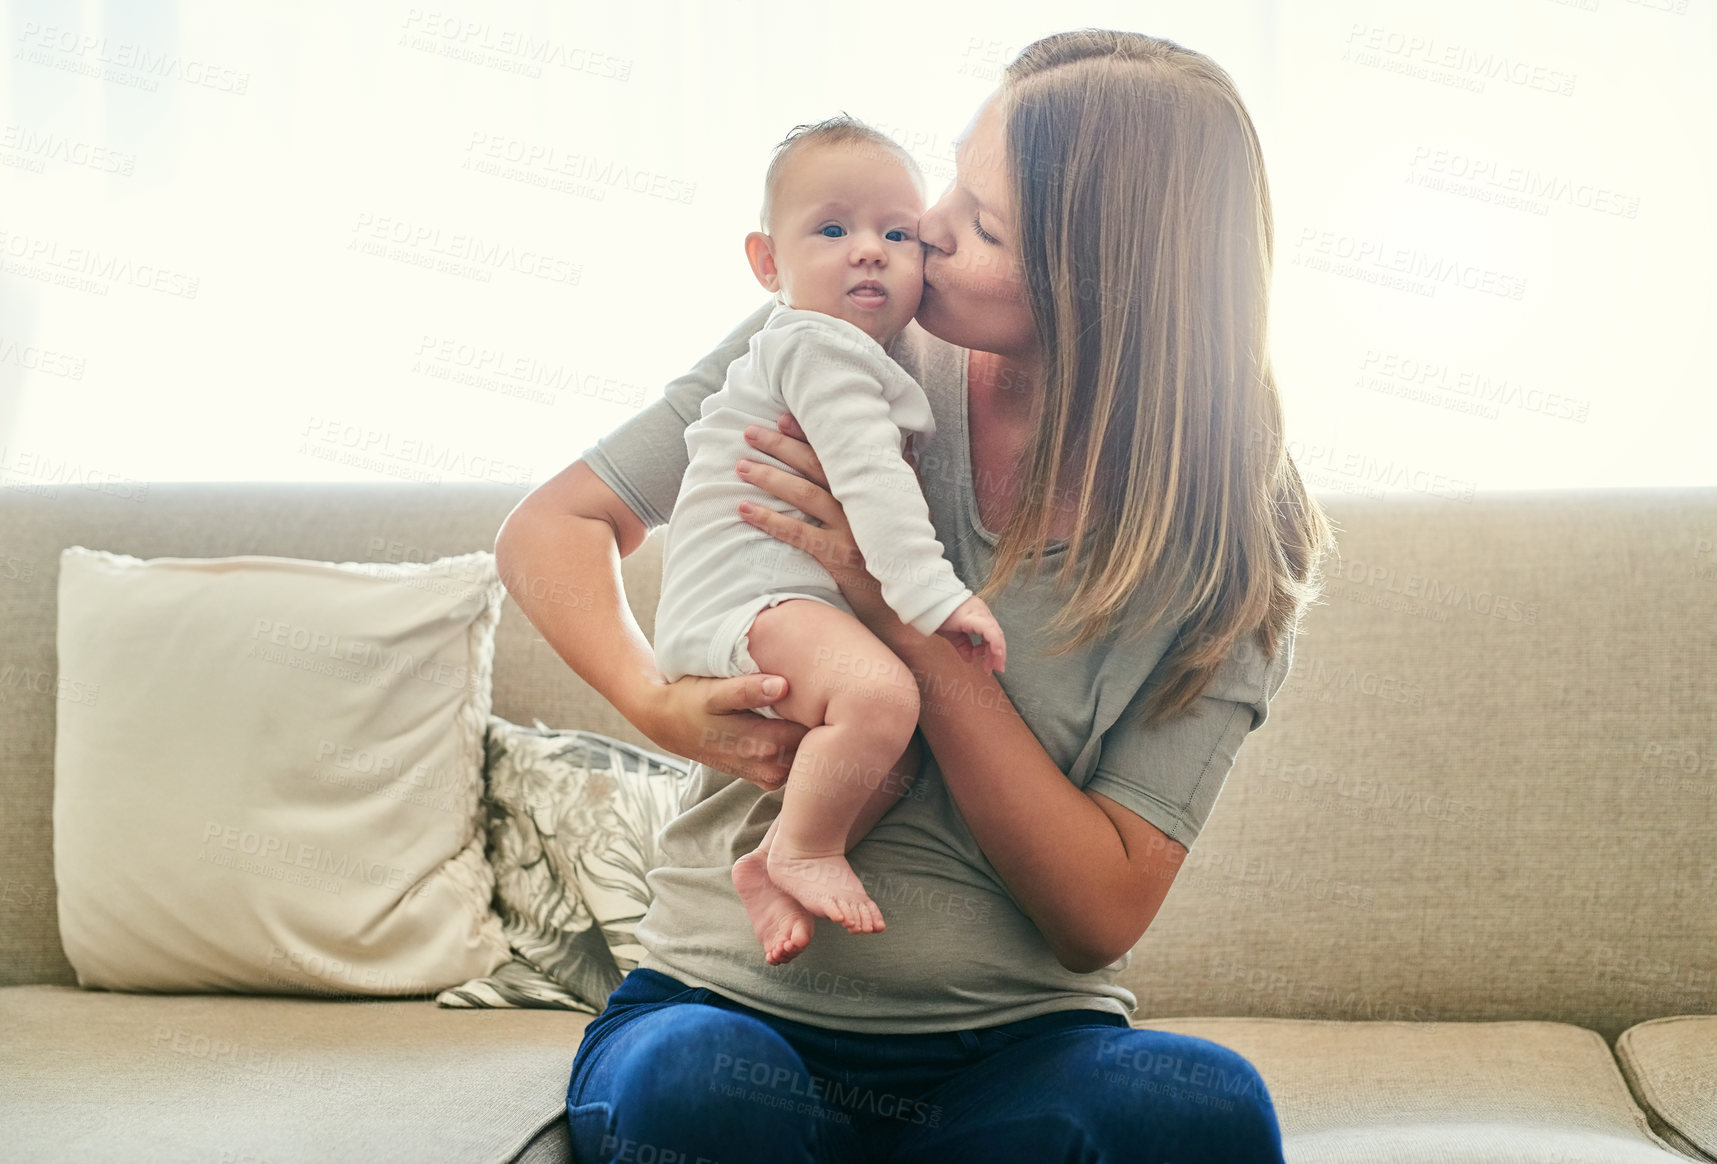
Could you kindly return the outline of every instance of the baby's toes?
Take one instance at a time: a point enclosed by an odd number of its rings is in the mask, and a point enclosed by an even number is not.
[[[866,933],[871,932],[872,928],[869,912],[864,907],[863,903],[853,900],[842,903],[846,916],[852,920],[845,925],[849,932],[855,933]]]

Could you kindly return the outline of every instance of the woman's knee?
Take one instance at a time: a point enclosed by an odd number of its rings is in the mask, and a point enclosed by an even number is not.
[[[650,1016],[622,1048],[613,1048],[624,1060],[615,1064],[605,1100],[615,1113],[609,1140],[652,1145],[664,1152],[680,1152],[688,1162],[701,1156],[712,1160],[742,1159],[760,1143],[779,1143],[781,1160],[810,1160],[815,1134],[815,1117],[792,1102],[774,1102],[776,1092],[788,1099],[803,1098],[781,1082],[809,1076],[803,1060],[784,1037],[758,1018],[709,1006],[691,1004],[670,1007]]]
[[[1104,1113],[1127,1113],[1140,1127],[1111,1129],[1114,1134],[1124,1136],[1173,1124],[1187,1140],[1224,1153],[1224,1160],[1280,1161],[1280,1131],[1273,1103],[1261,1074],[1251,1062],[1232,1049],[1206,1039],[1168,1032],[1132,1028],[1099,1035],[1093,1049],[1092,1087],[1088,1095],[1089,1110]]]
[[[638,1102],[648,1095],[671,1105],[707,1102],[704,1097],[718,1095],[736,1060],[783,1066],[801,1065],[797,1054],[782,1036],[756,1017],[696,1004],[671,1007],[651,1016],[646,1028],[638,1031],[625,1048],[626,1063],[617,1071],[628,1095]]]

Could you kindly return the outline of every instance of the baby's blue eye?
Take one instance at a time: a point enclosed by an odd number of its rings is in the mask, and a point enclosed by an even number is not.
[[[889,241],[908,241],[906,237],[906,232],[901,229],[895,229],[888,232]],[[897,235],[902,237],[895,238]]]
[[[829,224],[822,228],[821,232],[825,237],[836,238],[844,234],[844,229],[837,224]],[[841,233],[829,234],[830,229]]]

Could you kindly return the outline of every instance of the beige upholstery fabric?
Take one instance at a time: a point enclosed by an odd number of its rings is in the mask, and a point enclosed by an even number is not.
[[[1717,489],[1510,495],[1472,501],[1326,499],[1342,529],[1331,594],[1309,613],[1292,671],[1265,724],[1244,746],[1209,822],[1123,976],[1140,998],[1140,1016],[1249,1015],[1348,1020],[1554,1020],[1594,1029],[1610,1039],[1642,1019],[1712,1010],[1711,852],[1717,847],[1717,682],[1717,559],[1707,547],[1717,535]]]
[[[1648,1164],[1682,1159],[1653,1135],[1630,1096],[1604,1041],[1594,1032],[1542,1021],[1462,1024],[1405,1022],[1343,1022],[1224,1018],[1179,1018],[1134,1024],[1203,1038],[1239,1052],[1258,1069],[1276,1106],[1288,1164]],[[1161,1068],[1139,1071],[1142,1085],[1172,1085],[1172,1071]]]
[[[1648,1021],[1623,1032],[1616,1044],[1616,1056],[1634,1093],[1665,1139],[1717,1159],[1717,1016],[1666,1017]]]
[[[572,1149],[569,1126],[565,1120],[556,1120],[544,1128],[514,1159],[510,1164],[565,1164],[572,1160]]]
[[[422,1164],[427,1161],[497,1162],[510,1160],[550,1124],[564,1121],[564,1097],[570,1066],[588,1016],[562,1012],[445,1010],[423,1001],[390,1000],[341,1002],[247,996],[145,996],[37,986],[0,989],[0,1098],[1,1158],[24,1161],[258,1161],[315,1164],[336,1160]]]

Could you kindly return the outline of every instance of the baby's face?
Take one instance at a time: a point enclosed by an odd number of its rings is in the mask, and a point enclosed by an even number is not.
[[[915,315],[923,290],[923,251],[917,228],[924,202],[910,174],[898,160],[871,146],[815,146],[794,155],[780,177],[774,205],[770,252],[774,275],[789,307],[820,312],[847,320],[885,346]],[[759,271],[759,277],[771,291],[770,280]]]

